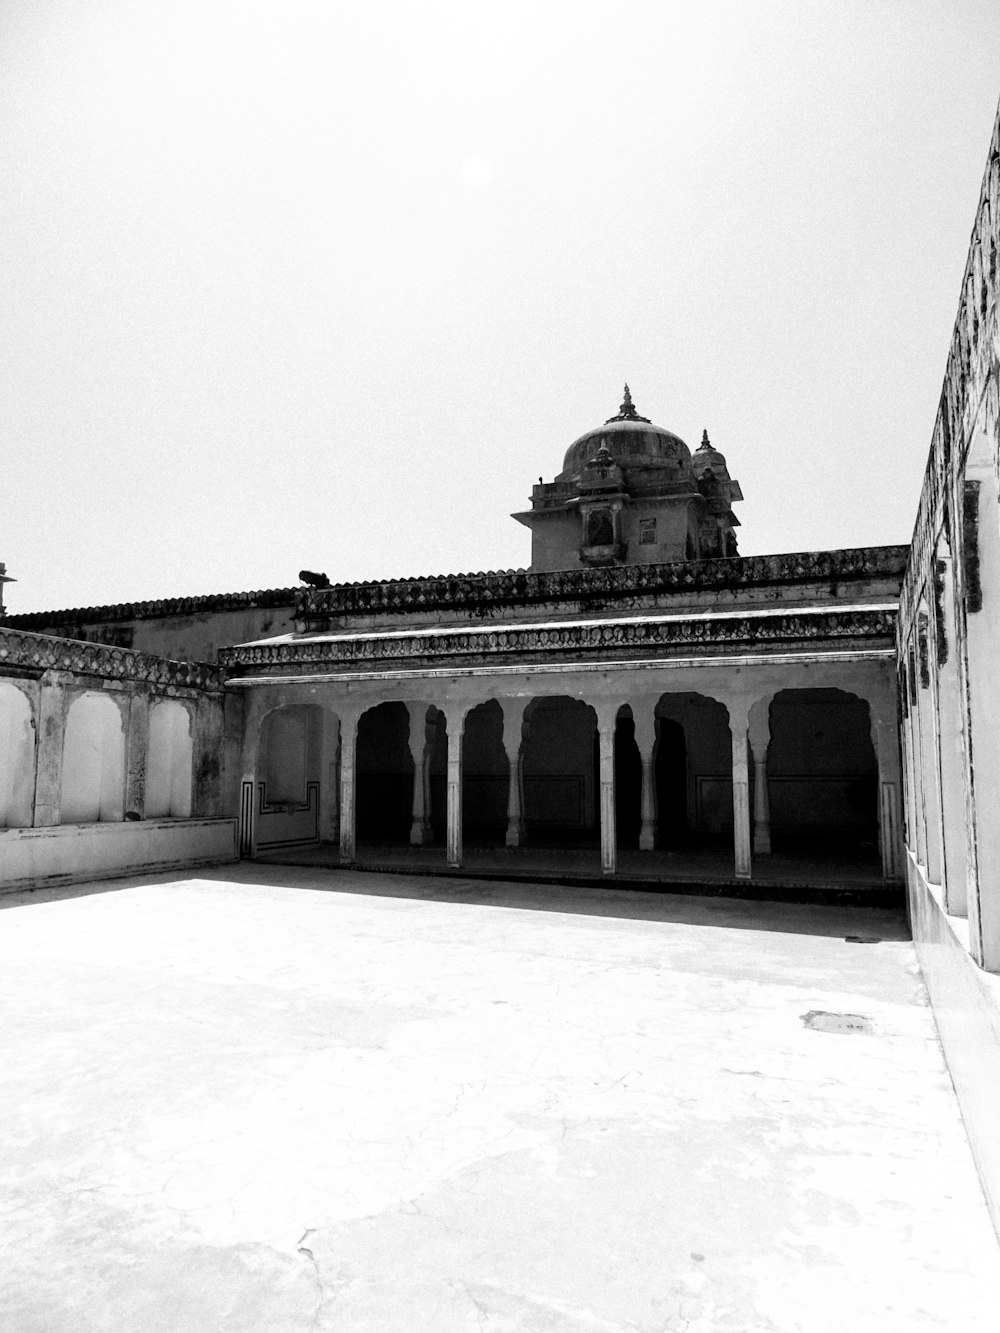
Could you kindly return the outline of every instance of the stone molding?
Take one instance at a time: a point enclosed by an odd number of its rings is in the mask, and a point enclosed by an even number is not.
[[[2,627],[28,630],[50,625],[88,625],[96,623],[195,615],[200,613],[292,607],[301,588],[286,588],[207,595],[41,612],[34,612],[9,615],[2,622]]]
[[[797,553],[545,572],[518,570],[334,585],[328,589],[299,589],[296,600],[296,618],[310,625],[360,613],[375,614],[452,609],[486,617],[495,605],[526,606],[565,602],[614,601],[674,592],[743,588],[755,585],[846,582],[902,575],[908,550],[904,545]]]
[[[332,666],[383,662],[452,660],[457,664],[476,658],[537,657],[557,654],[571,667],[575,657],[612,651],[620,655],[684,652],[753,645],[754,650],[796,642],[827,642],[841,649],[847,640],[868,647],[893,645],[897,611],[887,607],[843,609],[834,608],[797,612],[697,617],[562,625],[499,627],[441,632],[398,632],[387,635],[339,636],[327,639],[304,639],[229,648],[220,651],[220,664],[232,674],[253,674],[255,670],[299,672],[312,666],[328,670]]]
[[[175,661],[128,649],[49,636],[0,627],[0,672],[8,674],[26,674],[37,676],[49,670],[97,677],[108,680],[125,681],[162,686],[185,687],[218,693],[223,689],[224,675],[217,667],[202,663]]]

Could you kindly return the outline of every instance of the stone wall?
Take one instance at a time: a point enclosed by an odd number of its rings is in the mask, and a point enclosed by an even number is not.
[[[172,661],[122,648],[0,629],[0,887],[19,887],[228,858],[235,854],[236,760],[239,753],[242,704],[238,697],[224,694],[222,673],[208,665]]]
[[[1000,236],[1000,120],[995,124],[961,288],[959,305],[902,589],[897,639],[905,788],[907,871],[914,935],[984,1187],[1000,1229],[1000,1159],[996,1152],[996,1113],[1000,1098],[1000,982],[1000,893],[1000,692],[997,688],[1000,641],[1000,475],[998,275]],[[967,1037],[976,1033],[974,1056]]]
[[[213,664],[221,647],[287,633],[292,629],[296,589],[275,589],[255,592],[216,595],[9,615],[2,622],[6,628],[132,649],[172,659]]]

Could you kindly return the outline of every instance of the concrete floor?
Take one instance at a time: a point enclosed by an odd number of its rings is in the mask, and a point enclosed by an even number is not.
[[[0,1325],[6,1333],[280,1333],[313,1329],[352,1333],[762,1333],[997,1329],[1000,1262],[910,942],[898,914],[881,911],[373,875],[260,865],[0,899],[0,1046]]]

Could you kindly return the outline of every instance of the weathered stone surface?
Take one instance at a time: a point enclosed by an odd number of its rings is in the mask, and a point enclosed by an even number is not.
[[[52,670],[100,677],[111,680],[145,682],[160,685],[186,686],[204,690],[221,690],[224,678],[217,668],[204,663],[174,661],[122,648],[59,638],[0,627],[0,672],[6,668],[8,674],[23,673],[37,675]]]

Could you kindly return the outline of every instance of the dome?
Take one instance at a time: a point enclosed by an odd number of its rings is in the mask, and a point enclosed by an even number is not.
[[[576,478],[604,444],[614,463],[623,468],[630,468],[690,463],[690,450],[679,437],[638,415],[627,384],[619,413],[601,425],[584,433],[570,446],[566,454],[561,475]]]
[[[703,432],[702,441],[693,458],[693,462],[695,474],[700,475],[708,466],[717,473],[727,474],[727,463],[725,457],[711,445],[706,428]]]

